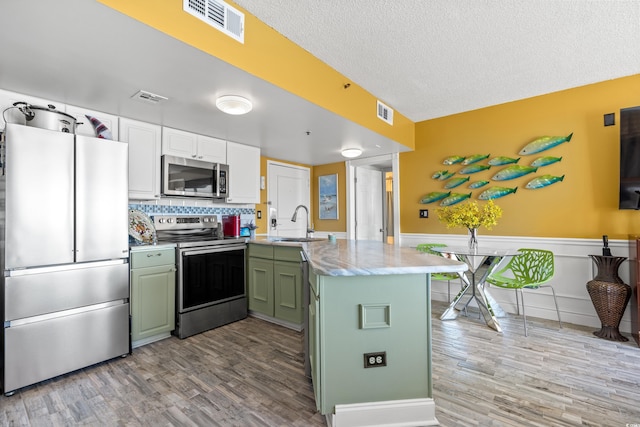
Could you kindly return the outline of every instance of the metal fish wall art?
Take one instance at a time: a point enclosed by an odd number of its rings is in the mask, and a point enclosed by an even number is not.
[[[486,165],[474,164],[475,165],[470,165],[463,168],[458,171],[459,174],[471,174],[483,171],[488,169],[492,167],[490,165]]]
[[[505,187],[501,187],[495,186],[497,187],[492,187],[482,192],[478,197],[479,200],[488,200],[503,197],[509,194],[515,194],[518,187],[511,188]]]
[[[447,197],[451,194],[450,190],[449,192],[431,192],[423,196],[420,201],[421,204],[427,204],[432,203],[438,201]]]
[[[454,178],[448,181],[447,182],[444,187],[446,189],[452,189],[459,186],[468,181],[469,181],[470,177],[461,177],[459,178]]]
[[[492,177],[492,179],[498,181],[511,180],[536,171],[537,167],[517,165],[513,165],[505,168],[501,170]]]
[[[489,157],[491,155],[489,154],[485,155],[477,154],[465,158],[461,163],[461,164],[466,166],[471,164],[476,163]]]
[[[508,164],[516,163],[521,159],[519,158],[513,158],[504,156],[500,156],[490,159],[488,162],[489,165],[494,166],[500,166]]]
[[[559,136],[546,136],[540,137],[531,142],[524,147],[518,154],[523,155],[529,155],[541,152],[552,148],[563,143],[571,140],[573,133],[572,133],[565,137]]]
[[[528,182],[525,187],[529,189],[538,189],[543,188],[552,184],[563,181],[564,175],[560,176],[546,175],[542,175]]]
[[[436,171],[432,176],[431,175],[432,179],[437,179],[441,177],[441,176],[446,174],[449,172],[446,170],[438,170],[440,171]]]
[[[455,175],[455,172],[448,172],[443,174],[438,177],[438,180],[446,180],[450,178]]]
[[[469,184],[468,188],[473,189],[481,188],[482,187],[488,184],[489,184],[490,181],[486,180],[482,180],[480,181],[476,181],[470,184]]]
[[[449,196],[441,200],[440,206],[449,206],[454,205],[466,199],[470,198],[472,193],[471,192],[467,194],[461,193],[453,193]]]
[[[453,165],[462,162],[465,158],[466,157],[455,155],[454,156],[450,156],[446,158],[443,162],[444,165]]]
[[[554,163],[562,161],[562,157],[555,157],[547,156],[545,157],[540,157],[534,160],[530,165],[536,167],[541,167],[550,165]]]

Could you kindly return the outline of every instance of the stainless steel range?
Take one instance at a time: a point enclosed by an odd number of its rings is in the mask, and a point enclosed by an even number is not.
[[[201,216],[169,216],[163,215],[152,217],[156,228],[158,243],[173,243],[177,244],[176,257],[177,270],[176,327],[174,334],[182,339],[247,317],[247,304],[245,270],[246,239],[242,238],[224,239],[221,225],[217,220],[215,215]]]

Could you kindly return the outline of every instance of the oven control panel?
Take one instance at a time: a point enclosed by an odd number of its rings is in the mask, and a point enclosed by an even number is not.
[[[179,216],[157,215],[152,218],[157,231],[158,230],[181,230],[204,229],[213,229],[218,227],[217,217],[215,215],[193,216]]]

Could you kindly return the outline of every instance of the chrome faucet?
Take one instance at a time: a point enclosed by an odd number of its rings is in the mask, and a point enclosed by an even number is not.
[[[301,207],[302,208],[306,211],[307,215],[306,220],[307,218],[306,227],[306,238],[310,238],[310,234],[314,232],[313,228],[310,228],[309,223],[309,212],[308,208],[304,205],[301,204],[296,207],[293,215],[291,219],[292,222],[296,222],[297,218],[298,211]]]

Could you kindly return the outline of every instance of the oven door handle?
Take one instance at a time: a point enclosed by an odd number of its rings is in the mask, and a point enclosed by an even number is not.
[[[233,245],[212,246],[205,248],[196,249],[192,250],[188,249],[181,250],[181,255],[185,256],[205,254],[212,253],[222,252],[241,249],[247,249],[245,244],[236,245],[238,244],[231,244]]]

